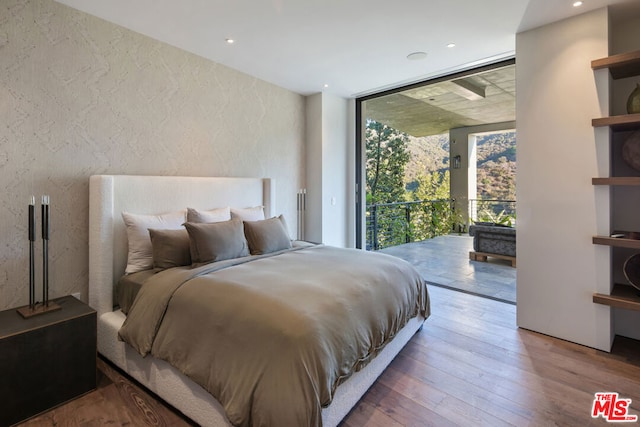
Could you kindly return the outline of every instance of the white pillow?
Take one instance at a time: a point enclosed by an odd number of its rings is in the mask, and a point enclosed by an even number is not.
[[[265,219],[264,210],[264,206],[255,206],[257,207],[243,208],[231,208],[231,215],[232,219],[238,219],[244,221],[257,221]]]
[[[200,210],[192,208],[187,208],[187,222],[196,223],[213,223],[227,221],[231,219],[230,207],[225,207],[223,208],[219,208],[208,210]]]
[[[148,229],[181,229],[186,219],[186,209],[181,211],[173,212],[157,215],[145,215],[122,212],[122,217],[126,226],[128,242],[128,259],[125,273],[128,274],[153,268],[152,246],[150,236]]]

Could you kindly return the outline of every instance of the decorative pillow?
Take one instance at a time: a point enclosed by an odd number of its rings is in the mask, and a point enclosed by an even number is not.
[[[281,214],[280,217],[275,217],[259,221],[244,221],[244,230],[251,254],[256,255],[264,254],[286,249],[292,247],[290,238],[284,222],[284,218]]]
[[[152,247],[153,268],[165,269],[180,266],[191,265],[190,244],[189,234],[185,228],[173,230],[149,229],[149,231]]]
[[[180,229],[186,218],[186,210],[185,210],[158,215],[145,215],[122,212],[122,217],[126,226],[128,242],[128,259],[127,266],[125,270],[126,274],[153,268],[152,246],[148,229]]]
[[[187,222],[196,223],[210,223],[226,221],[231,219],[230,207],[226,207],[224,208],[219,208],[203,211],[205,210],[199,210],[192,208],[187,208]]]
[[[243,208],[231,208],[231,219],[238,219],[242,221],[257,221],[265,219],[263,206],[255,206],[257,207]]]
[[[250,255],[245,237],[242,222],[238,220],[230,220],[230,221],[211,223],[184,223],[189,235],[191,259],[193,264],[199,264],[241,257]]]

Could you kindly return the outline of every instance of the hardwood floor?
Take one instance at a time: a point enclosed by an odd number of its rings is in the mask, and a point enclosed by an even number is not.
[[[441,288],[430,287],[433,314],[342,423],[343,427],[370,426],[498,426],[607,425],[602,418],[592,419],[590,415],[595,392],[618,392],[621,398],[632,399],[630,414],[640,415],[640,342],[618,337],[611,354],[517,328],[515,324],[516,306]],[[100,378],[98,390],[31,420],[24,426],[94,426],[107,424],[116,425],[186,426],[191,424],[99,359]]]

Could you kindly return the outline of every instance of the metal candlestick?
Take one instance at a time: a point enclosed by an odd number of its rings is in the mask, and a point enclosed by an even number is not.
[[[35,304],[35,231],[36,227],[35,208],[35,196],[32,195],[30,199],[29,210],[29,307],[34,310]]]
[[[35,264],[34,249],[36,229],[35,208],[35,197],[31,196],[29,208],[29,226],[30,258],[29,265],[30,269],[29,278],[29,305],[16,310],[24,318],[29,318],[34,316],[61,309],[60,305],[49,301],[49,282],[48,259],[48,243],[50,235],[50,203],[49,196],[42,196],[42,204],[41,208],[42,214],[43,265],[43,299],[42,303],[35,303]]]
[[[42,229],[43,251],[43,305],[47,306],[49,305],[48,294],[48,256],[49,227],[50,220],[49,201],[49,196],[45,194],[42,198],[42,204],[41,208],[42,212]]]

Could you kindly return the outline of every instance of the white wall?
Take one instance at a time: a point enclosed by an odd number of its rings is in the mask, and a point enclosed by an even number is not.
[[[307,200],[306,239],[330,245],[342,247],[353,246],[353,219],[348,218],[353,211],[353,187],[354,183],[353,168],[353,125],[354,117],[351,101],[326,93],[320,93],[307,97],[306,117],[307,125]]]
[[[350,203],[347,195],[348,183],[353,181],[349,175],[348,149],[352,144],[348,137],[349,122],[348,107],[348,102],[343,98],[323,93],[323,140],[324,144],[323,157],[324,172],[323,177],[323,226],[324,236],[323,240],[326,244],[343,247],[347,246],[348,239],[346,218]]]
[[[611,270],[608,248],[591,244],[593,234],[609,234],[609,189],[592,187],[591,177],[608,175],[608,131],[591,127],[591,118],[607,115],[608,89],[607,74],[593,72],[590,67],[591,60],[607,56],[609,43],[608,11],[602,9],[518,34],[516,38],[516,73],[517,91],[516,112],[518,145],[517,202],[518,219],[517,320],[518,326],[608,351],[612,341],[610,308],[592,302],[593,292],[609,292]]]
[[[347,184],[346,188],[347,192],[346,199],[347,208],[346,213],[346,234],[347,232],[346,246],[352,248],[356,248],[356,197],[357,199],[356,183],[356,103],[355,99],[350,99],[346,101],[347,103],[347,130],[346,147],[348,163],[347,176]]]
[[[305,240],[321,243],[323,242],[323,155],[323,117],[322,102],[323,98],[322,93],[306,96],[306,129],[305,133],[306,147],[306,192],[307,190],[305,221]]]

